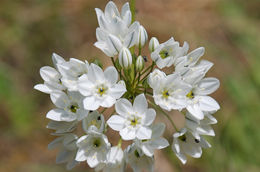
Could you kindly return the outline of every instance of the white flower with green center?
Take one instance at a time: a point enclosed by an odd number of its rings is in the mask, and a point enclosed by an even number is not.
[[[87,117],[82,120],[82,127],[85,132],[88,133],[88,131],[90,127],[91,126],[95,126],[101,134],[104,131],[105,127],[105,120],[103,115],[99,113],[97,112],[99,111],[95,111],[90,113],[89,113]]]
[[[57,91],[59,92],[52,92],[50,96],[52,101],[56,106],[57,108],[54,109],[48,112],[46,116],[49,119],[56,121],[66,121],[68,122],[75,121],[75,120],[79,121],[86,117],[87,116],[89,111],[84,109],[82,103],[83,97],[80,93],[76,92],[68,92],[68,95],[61,91]]]
[[[77,151],[77,147],[76,143],[78,138],[75,134],[68,133],[70,134],[64,134],[52,141],[48,146],[49,149],[53,149],[58,148],[60,149],[58,154],[56,157],[56,163],[58,164],[63,163],[67,163],[66,167],[68,171],[75,167],[78,163],[75,159]]]
[[[87,161],[88,165],[92,168],[94,168],[98,166],[98,164],[106,162],[106,157],[108,152],[110,148],[110,144],[108,141],[107,137],[103,134],[96,131],[96,127],[92,126],[93,129],[89,129],[88,134],[79,138],[77,142],[78,150],[75,160],[80,162],[85,161]]]
[[[111,116],[107,122],[107,124],[114,130],[119,131],[119,133],[123,140],[128,140],[139,139],[143,140],[146,139],[150,139],[152,135],[152,131],[150,127],[149,126],[151,125],[155,118],[156,114],[155,110],[150,108],[148,110],[148,104],[144,95],[145,94],[139,94],[135,99],[133,105],[126,99],[122,99],[118,100],[115,106],[116,112],[119,114]]]
[[[72,58],[71,57],[69,61],[57,64],[58,69],[62,76],[61,80],[64,86],[65,85],[68,89],[70,91],[77,91],[77,84],[79,77],[80,77],[88,72],[89,65],[87,61],[84,62],[77,59]]]
[[[95,169],[95,171],[100,171],[102,170],[104,172],[124,172],[126,166],[124,158],[124,153],[120,146],[113,146],[109,151],[107,155],[107,159],[105,163],[100,163]]]
[[[173,109],[178,110],[180,110],[186,107],[186,95],[190,92],[191,88],[191,86],[190,85],[185,83],[178,74],[174,73],[161,78],[155,85],[150,85],[153,89],[153,97],[156,104],[158,105],[162,108],[169,111]]]
[[[144,154],[150,157],[152,157],[154,155],[154,151],[157,149],[162,149],[168,146],[169,146],[169,144],[167,140],[165,138],[161,137],[165,129],[165,125],[163,123],[159,123],[159,124],[152,125],[151,130],[152,128],[152,135],[151,139],[143,140],[135,140],[136,144],[141,148]]]
[[[49,94],[54,91],[65,90],[66,88],[63,84],[61,80],[62,76],[57,69],[57,65],[60,63],[62,63],[66,61],[60,56],[54,53],[53,52],[52,58],[55,68],[49,66],[45,66],[40,69],[40,74],[43,80],[44,80],[44,84],[38,84],[34,86],[34,89]]]
[[[201,120],[204,118],[204,114],[203,111],[207,112],[216,111],[220,109],[219,105],[214,99],[209,96],[208,95],[212,93],[218,89],[219,87],[219,80],[215,78],[204,78],[198,82],[193,84],[193,87],[191,91],[186,95],[187,99],[187,106],[186,108],[193,117],[199,120]]]
[[[167,41],[168,42],[163,43],[156,47],[154,51],[152,52],[151,57],[153,61],[155,61],[157,66],[161,69],[165,67],[169,67],[174,64],[175,60],[179,57],[183,55],[183,51],[181,46],[180,48],[179,42],[175,41],[174,38],[172,38]]]
[[[150,172],[152,172],[154,169],[154,158],[152,157],[146,156],[138,146],[134,143],[133,144],[128,146],[125,150],[125,152],[126,162],[129,163],[132,168],[134,172],[140,172],[145,169],[146,170]]]
[[[120,51],[122,47],[130,48],[136,44],[138,40],[139,28],[140,25],[139,22],[134,22],[131,24],[132,19],[132,15],[130,10],[129,3],[124,3],[126,4],[122,7],[121,14],[119,12],[114,2],[110,1],[107,5],[105,9],[105,13],[104,14],[101,10],[96,8],[96,12],[98,20],[99,26],[96,31],[97,43],[96,41],[95,46],[103,51],[107,56],[112,57],[118,54]]]
[[[188,129],[184,128],[180,131],[178,132],[173,134],[173,140],[172,149],[175,153],[176,155],[181,161],[184,165],[186,163],[187,159],[186,155],[188,155],[194,158],[200,158],[202,154],[202,148],[207,148],[211,147],[209,143],[200,136],[200,138],[195,138],[191,133],[187,132],[187,130]]]
[[[118,74],[115,68],[113,67],[109,67],[103,72],[101,68],[95,64],[91,64],[89,68],[88,74],[84,74],[83,76],[79,78],[78,87],[80,93],[85,96],[83,103],[84,103],[84,108],[90,110],[97,110],[100,106],[108,108],[115,104],[116,100],[120,98],[126,91],[126,89],[123,84],[117,84],[118,78]]]

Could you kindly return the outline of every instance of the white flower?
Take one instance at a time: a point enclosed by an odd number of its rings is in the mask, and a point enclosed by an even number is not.
[[[100,163],[95,169],[95,171],[98,171],[103,170],[103,172],[124,172],[125,170],[125,166],[124,153],[120,146],[113,146],[109,151],[107,155],[107,161],[104,163]]]
[[[54,53],[53,52],[52,58],[55,68],[49,66],[45,66],[40,69],[40,74],[43,80],[44,80],[44,84],[38,84],[34,86],[34,89],[38,90],[45,93],[49,94],[54,91],[63,90],[67,89],[66,88],[62,83],[61,78],[62,77],[60,73],[56,70],[59,63],[62,63],[66,61],[60,56]]]
[[[129,68],[132,64],[132,57],[131,53],[128,48],[123,47],[120,51],[119,56],[118,55],[120,65],[124,68]]]
[[[141,25],[140,24],[139,30],[138,37],[136,45],[140,48],[142,48],[148,40],[148,36],[146,31],[145,28]]]
[[[83,62],[77,59],[71,58],[70,59],[68,62],[65,62],[57,64],[58,69],[62,76],[61,80],[64,86],[65,85],[68,89],[70,91],[77,91],[77,86],[78,78],[84,74],[86,74],[88,71],[89,65],[87,61]]]
[[[75,160],[80,162],[85,161],[87,161],[88,165],[92,168],[96,167],[99,163],[104,163],[106,160],[106,156],[110,148],[110,144],[108,141],[107,137],[103,134],[96,131],[96,127],[94,127],[88,131],[88,135],[83,136],[79,138],[77,142],[78,150]]]
[[[136,138],[142,140],[146,139],[150,139],[152,135],[152,131],[149,127],[155,119],[156,113],[154,109],[148,109],[148,104],[144,95],[145,94],[139,94],[135,99],[133,105],[126,99],[122,99],[118,100],[115,106],[116,111],[119,115],[113,115],[107,122],[107,124],[114,130],[119,131],[121,132],[119,132],[123,140],[132,140]]]
[[[137,145],[141,148],[144,154],[150,157],[152,157],[154,154],[155,149],[162,149],[168,146],[169,145],[168,141],[164,138],[161,137],[165,129],[165,125],[163,123],[159,123],[159,124],[152,125],[151,130],[152,128],[152,135],[151,139],[145,140],[136,140]]]
[[[187,106],[186,108],[190,113],[193,117],[199,120],[202,120],[204,117],[203,111],[207,112],[216,111],[220,108],[217,102],[212,98],[208,96],[210,94],[217,90],[219,86],[219,80],[215,78],[205,78],[194,84],[192,90],[186,95],[187,99]]]
[[[166,42],[161,44],[155,48],[151,55],[152,60],[156,62],[157,66],[161,69],[165,67],[169,67],[174,64],[175,60],[179,57],[182,56],[183,52],[182,48],[179,46],[179,42],[176,41],[172,38]]]
[[[107,5],[105,9],[105,13],[104,14],[101,10],[96,8],[96,12],[98,20],[99,26],[96,31],[96,36],[98,41],[95,44],[95,46],[103,51],[107,56],[112,57],[116,55],[120,52],[121,48],[124,47],[129,48],[136,44],[138,36],[139,30],[139,23],[135,21],[132,25],[131,22],[131,17],[132,15],[130,10],[129,3],[126,3],[122,8],[121,15],[119,12],[114,2],[110,1]]]
[[[169,111],[173,109],[178,110],[180,110],[186,107],[186,96],[189,92],[191,90],[191,86],[182,81],[180,76],[176,73],[174,73],[161,78],[154,86],[150,85],[153,89],[153,96],[155,103],[161,107],[162,108]]]
[[[80,93],[85,96],[83,103],[84,103],[84,108],[90,110],[95,110],[99,108],[100,106],[105,107],[111,107],[116,101],[118,99],[126,92],[126,88],[121,84],[116,83],[118,79],[118,74],[115,68],[113,67],[109,67],[103,72],[101,68],[95,64],[91,64],[87,75],[85,74],[79,78],[78,87]]]
[[[70,170],[78,164],[79,163],[75,160],[77,149],[77,147],[76,142],[78,138],[75,134],[65,134],[57,138],[48,145],[49,150],[50,149],[59,148],[60,150],[56,158],[56,163],[67,163],[66,167],[68,171],[69,170]]]
[[[98,113],[98,111],[94,111],[94,112],[89,113],[87,117],[82,120],[82,127],[85,132],[88,133],[90,126],[95,126],[100,133],[102,133],[104,131],[105,127],[105,120],[103,115]]]
[[[131,145],[129,145],[125,151],[126,162],[130,164],[130,165],[133,169],[134,172],[141,172],[143,168],[144,169],[151,172],[154,170],[154,158],[152,157],[146,156],[138,146],[134,143]]]
[[[150,52],[152,52],[159,46],[159,42],[157,38],[156,37],[152,37],[150,40],[149,44],[149,48]]]
[[[201,147],[202,148],[207,148],[211,147],[209,143],[201,137],[199,138],[195,138],[191,133],[187,132],[187,130],[186,128],[182,128],[180,132],[174,133],[173,138],[172,150],[174,151],[176,155],[181,161],[184,165],[186,163],[187,159],[186,155],[189,155],[194,158],[198,158],[201,157],[202,151]]]
[[[155,88],[158,83],[159,83],[161,79],[166,78],[166,74],[158,69],[154,69],[152,73],[150,74],[149,75],[148,80],[148,84],[149,84],[151,88]]]
[[[52,92],[50,96],[52,101],[56,106],[57,108],[54,109],[48,112],[46,116],[49,119],[56,121],[65,121],[69,122],[77,120],[78,121],[82,120],[82,119],[88,115],[88,110],[85,110],[83,107],[82,101],[83,99],[82,95],[77,92],[68,92],[68,95],[61,91],[56,91],[58,92]]]

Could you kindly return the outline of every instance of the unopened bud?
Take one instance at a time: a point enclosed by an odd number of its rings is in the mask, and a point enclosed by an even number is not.
[[[143,26],[140,26],[139,29],[139,31],[137,43],[136,45],[140,47],[138,48],[142,48],[148,40],[148,37],[147,32]]]
[[[150,52],[152,52],[159,46],[159,42],[157,38],[156,37],[152,37],[149,43],[149,48]]]
[[[120,65],[124,68],[129,68],[131,66],[132,62],[132,57],[131,53],[128,48],[123,47],[120,51],[119,56],[119,61]]]
[[[144,67],[144,60],[142,56],[138,56],[137,60],[136,61],[136,67],[137,71],[142,71],[142,70]]]

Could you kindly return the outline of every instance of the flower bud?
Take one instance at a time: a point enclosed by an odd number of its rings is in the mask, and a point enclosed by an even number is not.
[[[142,56],[138,56],[137,60],[136,61],[136,67],[137,71],[142,71],[142,70],[144,67],[144,60]]]
[[[148,40],[148,36],[146,31],[144,27],[140,25],[139,30],[138,38],[137,43],[136,45],[140,47],[139,48],[143,47]]]
[[[128,48],[123,47],[120,52],[119,55],[119,61],[120,65],[124,68],[129,68],[131,66],[132,62],[132,57],[131,53]]]
[[[166,74],[158,69],[156,69],[151,73],[150,74],[148,78],[148,84],[149,84],[151,88],[153,88],[158,84],[160,84],[160,81],[161,79],[166,77]]]
[[[126,87],[126,85],[124,81],[125,80],[121,80],[117,82],[119,83],[118,84],[122,85],[122,86]]]
[[[159,46],[159,42],[157,38],[156,37],[152,37],[149,43],[149,48],[150,52],[152,52]]]

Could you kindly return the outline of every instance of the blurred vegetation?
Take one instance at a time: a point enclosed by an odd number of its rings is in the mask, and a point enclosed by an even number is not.
[[[260,102],[260,36],[259,32],[260,24],[260,0],[245,1],[241,0],[195,0],[188,2],[180,0],[163,0],[162,2],[154,0],[137,0],[137,18],[145,27],[151,36],[158,36],[162,43],[172,35],[180,41],[188,40],[192,48],[204,45],[207,52],[205,58],[214,62],[215,64],[209,75],[221,79],[221,88],[212,96],[218,100],[222,108],[215,116],[219,122],[215,127],[217,137],[209,138],[212,148],[204,151],[201,159],[190,159],[187,165],[183,166],[169,149],[163,151],[168,158],[168,162],[174,171],[251,171],[249,172],[260,171],[260,153],[259,149],[260,141]],[[63,1],[57,0],[0,0],[0,155],[0,171],[6,172],[19,171],[37,172],[46,171],[65,171],[64,167],[55,164],[55,151],[47,151],[47,144],[55,137],[49,136],[49,132],[45,127],[47,121],[44,116],[52,106],[48,96],[33,90],[34,84],[42,82],[39,75],[39,68],[45,65],[51,65],[51,55],[53,51],[66,58],[73,57],[90,60],[96,58],[103,59],[104,55],[92,45],[95,41],[95,29],[97,25],[94,7],[104,8],[107,0],[72,0]],[[86,165],[82,165],[73,171],[85,171]],[[126,1],[120,0],[115,2],[121,4]]]

